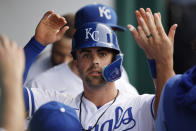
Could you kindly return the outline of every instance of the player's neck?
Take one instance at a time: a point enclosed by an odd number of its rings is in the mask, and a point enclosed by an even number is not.
[[[112,83],[107,84],[107,86],[100,89],[92,90],[94,89],[85,88],[84,86],[84,97],[91,101],[92,102],[97,106],[102,106],[110,101],[111,101],[115,98],[117,94],[117,90],[114,85],[114,82]]]

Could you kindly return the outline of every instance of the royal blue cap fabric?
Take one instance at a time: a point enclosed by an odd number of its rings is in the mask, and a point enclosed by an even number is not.
[[[195,66],[182,75],[181,80],[179,83],[178,89],[176,95],[176,99],[178,104],[181,105],[185,106],[196,112],[196,66]]]
[[[127,29],[121,26],[117,25],[117,15],[114,9],[108,6],[101,4],[92,4],[90,5],[85,6],[76,12],[75,19],[75,28],[77,29],[83,25],[84,24],[90,22],[98,22],[106,24],[111,27],[120,31],[123,31]]]
[[[78,131],[82,130],[82,127],[79,120],[77,115],[74,109],[69,106],[65,105],[65,104],[53,101],[51,102],[50,102],[41,106],[35,113],[30,123],[30,131]]]

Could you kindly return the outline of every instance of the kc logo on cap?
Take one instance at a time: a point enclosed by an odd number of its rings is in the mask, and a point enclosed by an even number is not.
[[[104,6],[101,7],[100,5],[98,8],[99,9],[100,17],[104,17],[104,15],[107,19],[111,19],[112,16],[111,15],[110,9],[108,9]]]
[[[85,28],[86,34],[86,35],[85,39],[89,39],[89,35],[94,41],[99,41],[99,36],[98,38],[99,31],[92,31],[91,32],[92,28],[87,28],[86,30]]]

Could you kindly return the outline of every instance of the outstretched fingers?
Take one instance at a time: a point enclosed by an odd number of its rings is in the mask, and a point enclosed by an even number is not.
[[[45,24],[46,25],[51,27],[49,28],[53,28],[58,29],[60,30],[60,28],[62,28],[67,22],[64,17],[61,16],[55,13],[53,13],[55,12],[51,10],[47,12],[46,12],[40,22]]]
[[[171,26],[168,34],[168,38],[172,41],[173,44],[174,42],[174,38],[177,26],[179,25],[175,24]]]
[[[151,38],[147,38],[145,33],[141,26],[138,26],[138,33],[140,37],[140,42],[137,42],[138,46],[142,49],[143,49],[145,53],[147,58],[149,59],[153,59],[152,58],[151,56],[148,47],[149,49],[149,41],[151,41]]]
[[[129,24],[128,23],[127,27],[130,31],[135,41],[138,41],[139,39],[139,35],[137,31],[134,26],[133,26]]]
[[[142,17],[139,11],[137,9],[135,12],[136,18],[138,25],[141,25],[140,20],[139,21],[140,17]]]
[[[150,8],[146,8],[146,12],[149,12],[151,16],[153,16],[152,12]],[[154,21],[154,18],[153,19]]]
[[[129,24],[128,26],[127,24],[127,27],[130,31],[134,39],[139,47],[143,49],[145,48],[145,44],[147,40],[146,41],[146,37],[145,34],[140,26],[138,26],[138,30],[135,30],[137,29],[133,26]]]
[[[140,26],[138,26],[138,32],[135,27],[129,24],[128,26],[127,24],[127,27],[130,31],[134,39],[140,48],[144,49],[145,45],[144,44],[146,43],[144,42],[148,40],[144,39],[146,38],[145,35],[145,34]]]
[[[4,47],[6,47],[9,42],[8,38],[6,36],[2,35],[0,37],[1,45]]]
[[[18,48],[21,48],[16,44],[17,43],[12,40],[10,40],[4,35],[0,35],[0,44],[1,42],[0,46],[1,48],[10,50]]]
[[[148,28],[147,24],[141,16],[140,19],[141,25],[139,26],[141,26],[143,30],[146,35],[147,36],[151,34],[150,30]]]
[[[140,8],[139,11],[141,15],[145,22],[147,21],[146,13],[144,9],[142,8]]]
[[[60,31],[60,27],[61,29],[67,22],[64,17],[62,17],[59,15],[54,13],[50,15],[48,19],[47,23],[55,28],[59,28]]]
[[[157,38],[158,36],[158,35],[157,32],[158,34],[156,27],[153,17],[153,16],[150,12],[146,12],[146,15],[149,29],[153,37],[153,38]]]
[[[57,35],[59,38],[57,39],[60,39],[65,33],[69,28],[69,26],[63,26],[57,34]]]
[[[42,18],[42,20],[44,20],[48,19],[49,16],[55,12],[52,10],[48,11],[47,11]]]
[[[157,30],[159,34],[162,38],[167,37],[167,36],[163,27],[161,20],[161,17],[157,14],[159,13],[155,13],[154,16],[155,21]]]

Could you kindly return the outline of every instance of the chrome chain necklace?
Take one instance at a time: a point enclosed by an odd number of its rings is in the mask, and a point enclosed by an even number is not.
[[[115,102],[117,97],[118,97],[118,94],[119,94],[119,90],[117,90],[117,93],[112,103],[108,107],[99,117],[94,125],[91,129],[88,129],[89,130],[83,128],[83,126],[82,126],[82,129],[83,131],[89,131],[92,130],[93,128],[95,128],[96,125],[97,125],[98,122],[100,119],[105,113],[109,109],[109,107],[111,107],[111,105]],[[84,95],[84,92],[82,94],[80,98],[80,105],[79,105],[80,107],[79,108],[80,108],[80,111],[79,111],[79,119],[81,123],[81,112],[82,112],[81,104],[82,105],[82,99]],[[83,125],[81,124],[81,125]]]

